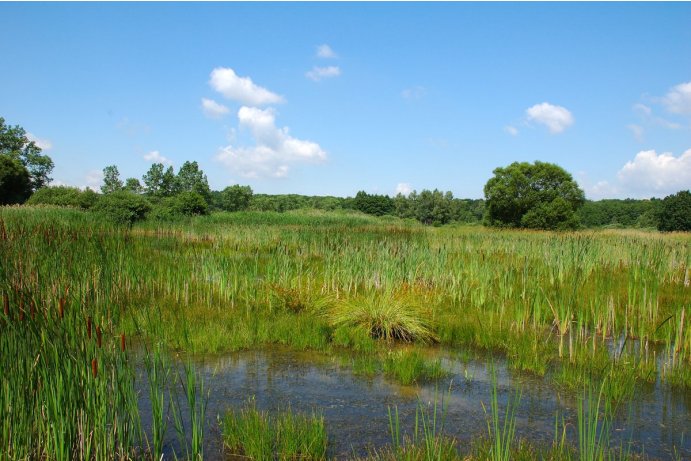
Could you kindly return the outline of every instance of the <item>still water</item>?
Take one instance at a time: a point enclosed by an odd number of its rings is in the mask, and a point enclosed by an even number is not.
[[[367,454],[368,450],[390,444],[389,409],[398,408],[402,431],[413,430],[416,408],[421,404],[431,408],[435,400],[445,408],[443,432],[456,438],[462,451],[467,450],[471,439],[487,434],[486,417],[482,403],[489,409],[489,400],[492,387],[488,360],[474,359],[461,360],[444,351],[433,351],[452,375],[434,383],[404,386],[380,375],[370,377],[354,374],[349,357],[273,348],[259,351],[240,352],[219,356],[194,357],[193,362],[208,391],[204,453],[207,460],[229,459],[223,455],[219,421],[227,409],[241,407],[254,397],[258,409],[272,412],[289,408],[296,412],[318,412],[324,416],[329,442],[328,457],[341,460]],[[691,393],[658,384],[637,388],[632,400],[621,405],[613,424],[611,446],[631,445],[631,453],[643,453],[651,459],[691,459]],[[556,414],[567,423],[567,435],[572,443],[576,443],[576,397],[572,392],[560,391],[543,379],[508,370],[499,359],[495,363],[500,411],[502,416],[507,402],[520,390],[520,401],[517,413],[517,435],[548,446],[554,439]],[[150,409],[144,371],[139,369],[141,391],[140,407],[145,427]],[[180,451],[171,423],[166,446],[167,454]]]

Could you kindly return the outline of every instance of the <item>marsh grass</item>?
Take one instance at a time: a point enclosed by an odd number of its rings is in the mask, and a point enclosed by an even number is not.
[[[490,411],[488,415],[487,409],[483,403],[481,403],[487,419],[488,438],[491,442],[491,447],[488,454],[491,461],[508,461],[512,459],[512,445],[514,441],[516,429],[516,412],[520,402],[520,397],[521,393],[517,390],[514,396],[507,401],[505,412],[502,419],[500,412],[498,400],[498,387],[495,367],[491,364],[490,369],[491,392],[490,393]]]
[[[443,461],[460,459],[455,439],[444,434],[446,411],[444,399],[436,390],[432,401],[428,406],[418,399],[416,408],[414,424],[412,434],[402,434],[399,415],[397,407],[388,409],[389,428],[392,443],[390,447],[370,455],[372,459],[380,460],[423,461]]]
[[[335,327],[347,327],[359,330],[366,333],[373,338],[391,342],[395,341],[429,343],[436,341],[430,314],[413,300],[401,296],[397,296],[390,292],[380,293],[376,292],[366,296],[345,300],[334,307],[328,314],[329,323]]]
[[[111,226],[79,211],[55,208],[1,207],[0,212],[0,291],[2,295],[0,350],[4,375],[0,396],[3,419],[0,423],[1,454],[9,459],[32,457],[57,459],[113,453],[140,454],[146,450],[135,409],[132,366],[118,346],[120,335],[194,353],[231,351],[280,344],[299,349],[334,350],[343,348],[379,359],[380,351],[397,343],[434,343],[505,356],[513,369],[543,376],[572,391],[609,376],[608,400],[621,403],[629,399],[635,384],[658,382],[687,390],[691,387],[691,316],[689,312],[691,241],[689,234],[665,234],[621,231],[556,233],[457,227],[427,228],[413,223],[348,214],[322,213],[225,213],[173,223],[144,222],[130,229]],[[389,369],[416,369],[415,360],[393,359]],[[626,348],[611,350],[613,338],[626,338]],[[92,337],[88,337],[87,319],[92,318]],[[46,415],[30,420],[26,415]]]
[[[267,412],[258,410],[254,399],[250,399],[240,410],[229,410],[223,418],[222,429],[225,450],[227,454],[239,455],[258,460],[326,460],[327,438],[323,417],[317,414],[307,415],[294,413],[290,408],[272,415]]]
[[[402,384],[407,385],[429,381],[437,380],[447,376],[451,373],[443,367],[440,359],[428,359],[417,349],[411,350],[401,350],[388,352],[384,358],[383,363],[383,369],[386,374]]]

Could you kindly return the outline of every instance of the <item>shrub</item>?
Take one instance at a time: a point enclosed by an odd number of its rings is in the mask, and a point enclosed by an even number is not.
[[[89,189],[83,191],[75,187],[58,186],[52,187],[45,187],[38,190],[28,199],[27,204],[34,205],[40,204],[70,207],[74,207],[84,209],[89,209],[99,200],[99,194]]]
[[[130,225],[145,218],[147,214],[151,209],[151,205],[144,197],[125,191],[119,191],[101,197],[91,210],[118,224]]]

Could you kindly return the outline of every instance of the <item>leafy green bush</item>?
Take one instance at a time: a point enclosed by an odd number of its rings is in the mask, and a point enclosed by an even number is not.
[[[155,203],[151,212],[148,217],[153,220],[166,221],[178,221],[184,218],[208,214],[208,205],[203,196],[195,192],[182,192],[174,196],[161,199]]]
[[[151,209],[151,204],[144,197],[125,191],[118,191],[101,197],[91,210],[118,224],[130,225],[145,218]]]
[[[59,186],[53,187],[45,187],[38,190],[28,199],[27,204],[34,205],[40,204],[73,207],[84,209],[89,209],[99,200],[99,194],[89,189],[83,191],[75,187]]]

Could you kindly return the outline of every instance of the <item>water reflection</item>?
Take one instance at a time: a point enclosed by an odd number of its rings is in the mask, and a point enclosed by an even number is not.
[[[223,459],[218,422],[227,409],[242,407],[253,396],[258,409],[273,412],[290,407],[294,411],[309,413],[315,411],[323,413],[329,438],[329,456],[341,459],[367,454],[368,447],[380,447],[390,442],[388,407],[397,407],[403,429],[412,428],[418,401],[428,406],[443,399],[446,410],[444,431],[459,440],[461,449],[467,449],[472,438],[486,434],[486,417],[481,402],[488,407],[491,384],[487,363],[479,360],[461,361],[442,351],[432,351],[441,356],[444,367],[452,372],[451,376],[434,384],[415,386],[401,386],[381,376],[369,377],[354,375],[348,357],[308,352],[296,352],[281,348],[193,358],[195,365],[210,392],[207,419],[208,424],[205,451],[206,459]],[[682,459],[691,459],[691,441],[685,433],[691,426],[691,415],[689,409],[689,391],[675,392],[660,384],[637,388],[634,398],[619,411],[613,423],[612,445],[633,443],[632,453],[644,452],[650,458],[671,459],[675,448]],[[576,412],[576,395],[553,389],[546,381],[530,375],[513,373],[500,363],[496,367],[500,408],[503,413],[507,401],[520,389],[521,399],[517,415],[517,435],[539,443],[550,444],[554,439],[555,415],[560,414],[569,426],[568,437],[575,444]],[[180,449],[171,430],[167,445],[169,451]],[[142,386],[142,414],[147,414],[146,391]]]

